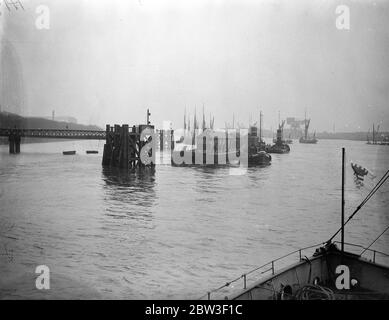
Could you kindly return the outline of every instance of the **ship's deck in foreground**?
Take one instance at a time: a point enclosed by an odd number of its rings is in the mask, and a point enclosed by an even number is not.
[[[207,298],[246,300],[312,300],[316,299],[325,300],[352,300],[389,299],[389,267],[382,264],[376,263],[376,255],[380,255],[384,258],[389,258],[389,255],[371,250],[371,260],[346,251],[342,253],[335,244],[331,243],[317,249],[312,257],[308,258],[300,253],[300,261],[276,272],[274,266],[276,260],[267,265],[260,274],[264,274],[267,270],[271,275],[256,281],[252,285],[246,286],[246,280],[247,274],[242,276],[246,288],[231,295],[226,294],[225,290],[231,283],[208,293]],[[349,289],[339,288],[339,282],[344,285],[345,281],[349,281]],[[348,271],[344,272],[344,265]]]

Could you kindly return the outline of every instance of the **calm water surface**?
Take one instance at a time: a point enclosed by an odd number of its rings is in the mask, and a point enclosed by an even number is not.
[[[179,299],[196,298],[255,267],[296,249],[326,241],[339,226],[340,217],[341,147],[346,146],[347,160],[353,160],[369,168],[378,177],[374,180],[369,177],[362,185],[355,182],[348,162],[346,176],[346,217],[361,202],[377,181],[389,167],[389,147],[367,145],[363,142],[323,140],[316,145],[291,144],[291,154],[273,155],[272,165],[264,168],[251,168],[245,175],[230,169],[180,168],[160,164],[153,173],[125,175],[101,167],[103,143],[87,141],[23,144],[21,155],[8,155],[7,146],[0,146],[0,298],[60,298]],[[347,226],[346,241],[367,245],[389,224],[389,187],[387,183]],[[51,273],[51,289],[44,292],[35,289],[35,268],[39,265],[48,265]],[[389,233],[374,245],[375,249],[388,252]],[[100,149],[99,155],[85,155],[85,149]],[[62,150],[77,150],[76,156],[62,156]],[[232,290],[240,289],[242,284],[238,282]]]

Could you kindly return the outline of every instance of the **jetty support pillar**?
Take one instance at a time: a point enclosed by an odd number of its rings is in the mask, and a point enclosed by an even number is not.
[[[112,148],[112,140],[111,127],[108,123],[106,126],[106,142],[104,146],[103,157],[102,164],[103,166],[107,166],[110,165],[111,160]]]
[[[21,135],[17,130],[12,130],[10,133],[8,138],[9,142],[9,153],[12,154],[16,154],[20,153]]]
[[[10,154],[14,154],[15,152],[15,137],[13,133],[12,132],[9,136],[9,152]]]
[[[15,136],[15,153],[18,154],[20,153],[21,137],[19,133],[17,132]]]

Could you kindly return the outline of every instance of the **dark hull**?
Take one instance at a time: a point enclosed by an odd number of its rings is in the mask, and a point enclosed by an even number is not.
[[[221,163],[219,163],[219,156],[214,154],[213,163],[206,163],[203,153],[197,153],[197,151],[193,151],[191,157],[192,161],[188,163],[184,162],[178,164],[174,162],[172,156],[171,165],[177,167],[200,166],[216,167],[235,166],[239,166],[239,162],[231,162],[227,159],[236,158],[236,154],[232,153],[228,153],[228,156],[225,152],[220,157],[225,160]],[[264,151],[260,151],[260,152],[249,154],[247,160],[249,166],[260,166],[269,165],[272,159],[270,155]],[[173,153],[180,153],[180,157],[183,157],[182,151],[173,151]],[[196,156],[203,160],[199,163],[196,163]]]
[[[207,163],[206,156],[204,153],[196,150],[188,150],[187,152],[191,160],[187,162],[184,160],[180,163],[175,163],[173,154],[178,158],[184,157],[183,151],[172,151],[171,165],[177,167],[203,166],[211,167],[215,167],[236,166],[240,163],[232,163],[227,160],[236,157],[236,152],[235,154],[231,152],[230,153],[214,154],[213,161],[208,161],[213,163]],[[219,156],[222,160],[219,164]],[[201,159],[200,161],[197,159]]]
[[[290,152],[290,148],[287,144],[283,144],[285,145],[279,146],[275,145],[266,147],[266,152],[270,153],[281,154],[289,153]]]
[[[266,165],[270,165],[272,159],[271,155],[263,151],[252,155],[249,155],[248,160],[249,167],[250,166],[254,166],[258,165],[261,166]]]
[[[300,143],[309,144],[315,144],[319,141],[316,139],[308,139],[300,138],[299,141]]]
[[[353,170],[355,175],[362,177],[368,174],[368,170],[362,167],[352,163],[351,166]]]
[[[76,151],[63,151],[63,155],[75,155],[76,153]]]
[[[287,140],[282,140],[282,143],[289,144],[293,144],[293,140],[291,139],[285,139]],[[277,139],[273,139],[273,143],[276,143],[277,141]]]

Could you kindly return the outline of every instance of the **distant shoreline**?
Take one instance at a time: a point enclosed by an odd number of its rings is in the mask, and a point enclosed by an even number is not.
[[[372,140],[372,133],[368,134],[367,132],[345,132],[333,133],[324,132],[320,133],[317,133],[316,136],[319,139],[325,139],[348,140],[359,141],[363,141],[367,142],[369,140],[367,139]],[[383,141],[382,136],[387,137],[389,136],[389,132],[381,132],[378,137],[375,137],[376,141],[381,141],[382,139]]]
[[[84,125],[75,123],[60,121],[51,120],[43,118],[35,117],[23,117],[16,114],[11,113],[3,111],[4,112],[0,112],[0,128],[17,128],[40,129],[57,129],[92,130],[103,130],[99,127],[94,125]],[[47,138],[22,137],[21,144],[44,143],[60,141],[69,141],[69,139]],[[8,145],[8,137],[0,137],[0,145]]]
[[[22,137],[22,144],[44,143],[57,142],[70,141],[74,141],[74,139],[68,139],[48,138],[41,138],[35,137],[37,138],[31,137]],[[316,136],[320,142],[320,140],[341,140],[356,141],[367,142],[365,138],[365,140],[353,138],[346,138],[335,136],[337,137],[321,137],[318,133]],[[8,145],[8,138],[6,137],[0,137],[0,145]],[[272,138],[270,137],[266,137],[266,136],[263,138],[270,139]],[[297,138],[293,140],[298,140]],[[84,139],[79,139],[82,140]]]
[[[24,144],[42,143],[46,143],[64,141],[74,141],[74,139],[67,139],[49,138],[42,138],[26,137],[22,137],[21,143]],[[0,145],[8,145],[8,138],[6,137],[0,137]]]

